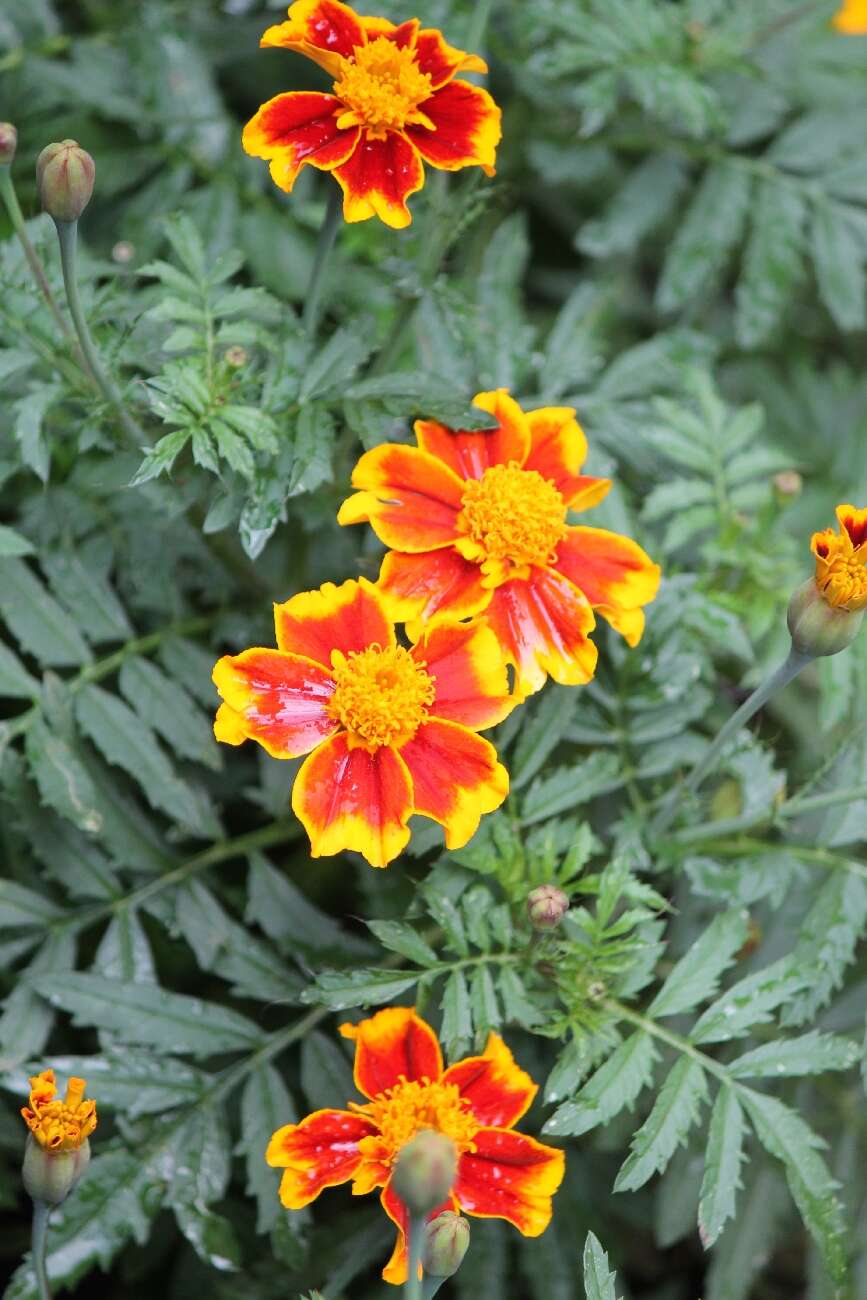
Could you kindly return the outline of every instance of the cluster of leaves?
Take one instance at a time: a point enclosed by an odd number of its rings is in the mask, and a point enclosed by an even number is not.
[[[0,1080],[11,1101],[0,1123],[0,1198],[21,1213],[0,1247],[12,1277],[4,1300],[36,1300],[18,1172],[26,1073],[47,1064],[86,1076],[101,1113],[88,1177],[52,1220],[48,1266],[56,1283],[129,1294],[267,1300],[288,1294],[380,1300],[391,1229],[375,1204],[334,1195],[320,1208],[287,1216],[262,1153],[273,1129],[297,1116],[354,1097],[351,1063],[334,1025],[384,1003],[416,1001],[455,1058],[500,1031],[543,1088],[526,1125],[567,1146],[567,1175],[550,1230],[536,1243],[493,1221],[479,1221],[451,1293],[560,1300],[692,1300],[857,1297],[867,1280],[864,1100],[867,897],[867,641],[811,670],[726,752],[721,769],[662,838],[651,833],[654,811],[749,688],[785,650],[784,602],[807,571],[807,536],[842,500],[867,501],[867,387],[863,374],[867,208],[863,122],[867,83],[862,44],[829,30],[834,4],[705,0],[509,0],[494,7],[484,39],[506,125],[496,181],[434,175],[413,202],[414,227],[399,235],[373,223],[343,229],[323,284],[324,324],[310,337],[303,300],[329,179],[304,173],[288,204],[238,148],[238,125],[269,92],[323,83],[297,59],[255,48],[274,6],[169,0],[137,7],[40,3],[1,17],[0,119],[16,120],[22,141],[13,174],[27,215],[34,209],[29,163],[49,133],[76,136],[97,156],[98,190],[84,220],[83,301],[101,352],[144,436],[132,447],[39,295],[17,240],[0,230],[0,855]],[[270,600],[379,566],[369,530],[338,530],[333,517],[360,449],[409,436],[413,417],[484,428],[472,393],[508,384],[525,405],[574,405],[591,441],[589,472],[613,474],[617,487],[589,521],[639,537],[667,575],[637,650],[600,631],[600,673],[586,689],[549,687],[492,735],[512,777],[510,798],[462,851],[446,853],[436,825],[418,826],[403,862],[378,873],[351,857],[313,862],[286,802],[294,766],[245,750],[219,752],[211,733],[211,665],[221,651],[271,642]],[[572,907],[557,933],[535,937],[526,919],[526,894],[541,882],[563,887]],[[423,13],[457,43],[470,42],[482,6],[439,0]],[[27,222],[56,297],[63,295],[49,222]],[[407,7],[392,0],[358,7],[402,19]]]

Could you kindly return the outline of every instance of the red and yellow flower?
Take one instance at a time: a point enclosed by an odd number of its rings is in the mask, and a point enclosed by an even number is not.
[[[832,19],[834,27],[842,33],[852,35],[867,35],[867,0],[844,0],[844,2]]]
[[[373,585],[363,579],[302,593],[274,607],[277,649],[255,648],[218,660],[212,676],[223,700],[214,725],[217,740],[236,745],[252,738],[277,759],[308,755],[293,785],[292,807],[310,835],[313,857],[355,849],[373,866],[384,867],[403,850],[410,838],[409,817],[417,813],[443,824],[448,848],[462,847],[475,833],[482,815],[499,807],[508,792],[508,775],[491,744],[475,733],[501,721],[512,710],[505,661],[490,630],[450,621],[428,630],[408,649],[398,644],[382,598]]]
[[[69,1077],[64,1100],[58,1097],[54,1070],[48,1069],[30,1079],[29,1107],[22,1108],[21,1114],[39,1147],[52,1154],[77,1151],[87,1140],[97,1125],[96,1104],[92,1099],[84,1099],[86,1084],[82,1078]]]
[[[487,91],[455,77],[461,71],[486,72],[484,60],[448,45],[439,30],[420,28],[417,18],[396,26],[386,19],[363,17],[338,0],[297,0],[288,9],[288,21],[270,27],[262,37],[261,46],[292,49],[318,63],[333,79],[333,94],[303,91],[278,94],[262,106],[244,129],[242,141],[246,153],[269,161],[272,180],[282,189],[290,192],[301,169],[308,164],[333,174],[344,191],[344,220],[353,223],[376,216],[395,229],[409,225],[412,219],[405,200],[424,185],[424,163],[448,171],[476,165],[493,176],[501,113]]]
[[[390,550],[383,560],[378,585],[391,616],[414,627],[446,617],[473,618],[492,630],[517,674],[517,693],[522,697],[541,688],[548,676],[563,684],[585,684],[595,672],[597,650],[590,638],[596,610],[635,646],[644,628],[643,606],[655,597],[661,571],[634,541],[608,530],[567,524],[567,510],[582,511],[596,505],[612,486],[609,480],[581,475],[588,444],[571,408],[542,408],[525,413],[504,389],[478,394],[474,403],[497,421],[493,431],[458,432],[431,420],[415,423],[417,447],[384,443],[361,456],[351,479],[358,492],[343,503],[337,519],[342,525],[368,521]]]
[[[841,504],[836,509],[839,531],[830,528],[814,534],[811,540],[811,548],[816,558],[815,583],[824,601],[833,608],[849,612],[863,611],[867,606],[867,508],[859,509],[849,504]]]
[[[473,1216],[505,1219],[527,1236],[540,1236],[551,1220],[553,1195],[563,1179],[564,1154],[512,1129],[533,1102],[538,1087],[518,1065],[499,1036],[491,1034],[484,1054],[464,1059],[444,1070],[439,1042],[430,1027],[410,1008],[388,1008],[356,1025],[343,1025],[340,1033],[355,1041],[354,1083],[367,1102],[348,1104],[348,1110],[320,1110],[275,1132],[265,1155],[270,1165],[284,1170],[279,1189],[283,1206],[297,1210],[311,1203],[324,1188],[352,1181],[352,1194],[361,1195],[382,1187],[381,1204],[398,1229],[397,1244],[383,1274],[386,1281],[400,1285],[407,1276],[406,1217],[404,1207],[390,1187],[391,1171],[400,1149],[422,1129],[443,1133],[454,1142],[459,1154],[456,1179],[449,1199],[430,1213],[430,1220],[445,1210],[460,1210]]]

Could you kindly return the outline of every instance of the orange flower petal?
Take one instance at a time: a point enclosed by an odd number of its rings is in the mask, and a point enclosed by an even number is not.
[[[336,122],[343,106],[333,95],[308,92],[292,92],[277,95],[265,103],[245,126],[242,137],[243,148],[249,155],[269,160],[271,177],[276,185],[287,192],[291,190],[300,171],[307,163],[323,170],[330,170],[348,160],[357,146],[360,136],[360,126],[340,130]]]
[[[340,733],[324,743],[305,760],[297,776],[292,795],[292,809],[309,833],[312,857],[328,856],[351,850],[362,854],[372,867],[385,867],[404,849],[410,838],[407,822],[412,812],[412,783],[405,763],[395,750],[385,745],[372,753],[361,747],[350,748],[346,733]]]
[[[324,1188],[341,1184],[351,1179],[362,1161],[357,1142],[377,1132],[371,1121],[355,1113],[337,1110],[318,1110],[297,1124],[286,1125],[276,1131],[269,1142],[265,1157],[268,1165],[285,1169],[280,1186],[280,1199],[285,1208],[295,1210],[300,1209],[312,1202]]]
[[[419,32],[416,45],[418,65],[421,71],[431,77],[434,91],[442,86],[460,71],[467,71],[484,73],[488,70],[486,62],[479,56],[467,53],[447,44],[441,32],[436,29],[424,29]]]
[[[497,428],[480,432],[454,431],[434,421],[417,421],[414,426],[419,448],[440,459],[462,479],[480,479],[487,469],[496,464],[507,464],[513,461],[522,467],[530,449],[530,430],[526,415],[505,389],[477,394],[474,404],[497,420]]]
[[[421,110],[435,129],[419,125],[407,125],[405,132],[425,161],[440,169],[455,170],[472,165],[480,165],[488,175],[494,175],[496,150],[501,138],[501,111],[487,91],[462,81],[451,81],[422,103]]]
[[[525,1237],[539,1236],[549,1224],[552,1213],[551,1197],[562,1182],[565,1164],[563,1152],[543,1144],[523,1134],[496,1127],[480,1128],[474,1138],[476,1152],[464,1153],[460,1160],[454,1192],[462,1210],[475,1216],[502,1218],[512,1223]]]
[[[399,48],[413,48],[416,44],[419,27],[419,20],[414,18],[405,21],[397,26],[389,20],[381,17],[372,17],[358,16],[369,42],[383,36],[394,42]]]
[[[426,629],[411,653],[414,658],[425,665],[435,682],[435,698],[429,709],[433,717],[461,724],[474,730],[481,730],[495,725],[508,716],[517,701],[510,695],[505,660],[496,639],[490,629],[477,623],[468,624],[449,621]]]
[[[425,1080],[438,1081],[442,1073],[442,1056],[438,1040],[432,1029],[411,1007],[389,1007],[355,1024],[345,1024],[340,1027],[340,1034],[356,1043],[354,1078],[357,1089],[370,1100],[396,1085],[402,1078],[409,1082]]]
[[[340,58],[351,58],[355,47],[366,44],[366,36],[358,15],[348,6],[336,0],[297,0],[288,8],[288,20],[267,29],[260,41],[262,47],[280,47],[295,50],[316,62],[332,75],[337,76],[340,70]]]
[[[380,1201],[386,1213],[396,1226],[398,1235],[392,1255],[382,1272],[383,1279],[394,1285],[401,1285],[406,1282],[408,1274],[408,1255],[407,1246],[408,1216],[404,1204],[392,1189],[390,1183],[382,1191]],[[457,1203],[455,1197],[450,1197],[426,1216],[429,1221],[445,1211],[457,1209]]]
[[[235,656],[224,656],[214,666],[212,678],[225,703],[218,714],[215,730],[218,739],[236,745],[245,737],[256,740],[274,757],[283,759],[306,754],[338,729],[326,710],[334,688],[330,672],[312,660],[274,649],[254,648]]]
[[[849,35],[867,35],[867,0],[844,0],[842,5],[832,18],[832,24],[839,32]]]
[[[850,504],[841,504],[836,509],[836,515],[841,531],[845,531],[851,541],[853,548],[857,549],[867,542],[867,508],[859,509]]]
[[[391,550],[384,556],[377,585],[390,616],[396,622],[408,622],[418,619],[426,622],[436,615],[448,615],[454,618],[467,618],[479,612],[490,602],[491,591],[482,586],[480,567],[449,548],[418,554],[408,554]]]
[[[344,502],[338,514],[338,522],[343,525],[369,521],[378,537],[389,546],[404,552],[417,553],[448,546],[457,538],[456,519],[460,509],[463,488],[459,479],[433,457],[415,448],[394,444],[383,444],[363,454],[352,473],[353,486],[362,490]]]
[[[643,631],[644,619],[640,608],[654,599],[659,587],[660,569],[635,541],[607,530],[583,527],[568,527],[558,547],[555,568],[584,593],[588,600],[626,639],[629,645],[636,645]]]
[[[462,848],[476,832],[482,816],[500,806],[508,793],[509,779],[507,771],[497,760],[496,750],[488,741],[457,723],[432,718],[420,726],[414,737],[401,746],[400,753],[412,777],[414,811],[437,821],[444,826],[446,846],[450,849]]]
[[[482,1125],[508,1129],[528,1110],[538,1091],[538,1087],[527,1073],[516,1064],[511,1052],[498,1034],[490,1033],[484,1054],[459,1061],[446,1070],[442,1081],[456,1084],[462,1094],[469,1102],[474,1116]]]
[[[527,413],[531,436],[531,447],[524,468],[535,471],[554,483],[569,508],[580,510],[588,509],[603,499],[610,489],[612,480],[581,475],[579,471],[587,456],[587,441],[582,429],[576,420],[574,408],[540,408]]]
[[[405,202],[411,195],[421,189],[424,183],[424,170],[417,150],[404,135],[390,131],[384,139],[364,138],[348,161],[335,169],[334,173],[344,192],[343,217],[349,224],[377,216],[388,226],[398,229],[408,226],[413,220]]]
[[[597,653],[595,645],[587,639],[595,624],[592,610],[584,594],[562,575],[550,569],[531,568],[530,578],[509,581],[495,590],[490,605],[481,617],[492,629],[509,660],[517,669],[515,693],[522,697],[540,689],[549,674],[555,681],[569,685],[581,685],[590,680],[595,672]]]
[[[362,578],[358,580],[348,580],[339,586],[326,582],[318,590],[299,593],[281,604],[274,604],[274,612],[277,644],[282,650],[311,659],[330,669],[334,649],[346,655],[375,644],[385,647],[396,644],[393,625],[385,613],[382,600],[373,584]]]

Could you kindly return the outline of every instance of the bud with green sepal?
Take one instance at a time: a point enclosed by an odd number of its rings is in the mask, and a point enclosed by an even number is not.
[[[87,206],[93,193],[95,178],[95,164],[93,158],[74,140],[68,139],[61,142],[49,144],[40,152],[36,166],[37,186],[42,207],[56,222],[68,224],[77,221]]]
[[[559,925],[569,908],[569,899],[567,894],[557,886],[552,884],[545,884],[533,889],[528,896],[526,904],[528,917],[534,930],[541,932],[555,929]]]
[[[470,1226],[466,1218],[452,1211],[445,1211],[427,1224],[422,1249],[422,1261],[424,1280],[422,1295],[424,1300],[432,1300],[444,1282],[458,1271],[469,1246],[470,1236]]]
[[[425,1239],[427,1215],[448,1201],[457,1173],[458,1152],[453,1140],[441,1132],[425,1129],[419,1131],[401,1149],[395,1162],[390,1182],[391,1189],[404,1204],[408,1219],[408,1273],[405,1291],[408,1300],[422,1300],[423,1295],[420,1275],[422,1252]]]

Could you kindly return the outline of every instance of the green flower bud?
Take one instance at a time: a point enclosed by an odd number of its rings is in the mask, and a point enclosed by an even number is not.
[[[87,1138],[76,1149],[52,1151],[45,1148],[30,1134],[27,1139],[22,1170],[22,1177],[26,1191],[34,1201],[41,1201],[50,1206],[59,1205],[75,1187],[88,1165],[90,1158],[90,1147]]]
[[[72,139],[57,143],[52,143],[42,150],[36,164],[37,185],[43,209],[58,222],[69,223],[77,221],[89,202],[94,188],[95,166],[93,158]]]
[[[569,899],[565,892],[555,885],[547,884],[533,889],[528,896],[526,903],[528,917],[534,929],[538,931],[553,930],[558,926],[569,908]]]
[[[445,1211],[427,1224],[422,1255],[424,1275],[436,1278],[448,1278],[457,1272],[468,1249],[470,1237],[470,1227],[467,1219],[451,1211]]]
[[[13,124],[6,122],[0,122],[0,165],[10,165],[14,159],[17,147],[17,130]]]
[[[847,610],[840,606],[831,606],[821,592],[812,577],[795,591],[788,606],[787,621],[794,649],[800,654],[810,657],[822,657],[835,654],[847,648],[856,637],[864,617],[864,610]]]
[[[433,1130],[420,1130],[399,1152],[391,1181],[391,1187],[413,1216],[426,1215],[444,1201],[451,1191],[457,1173],[457,1150],[454,1142],[444,1134]]]

